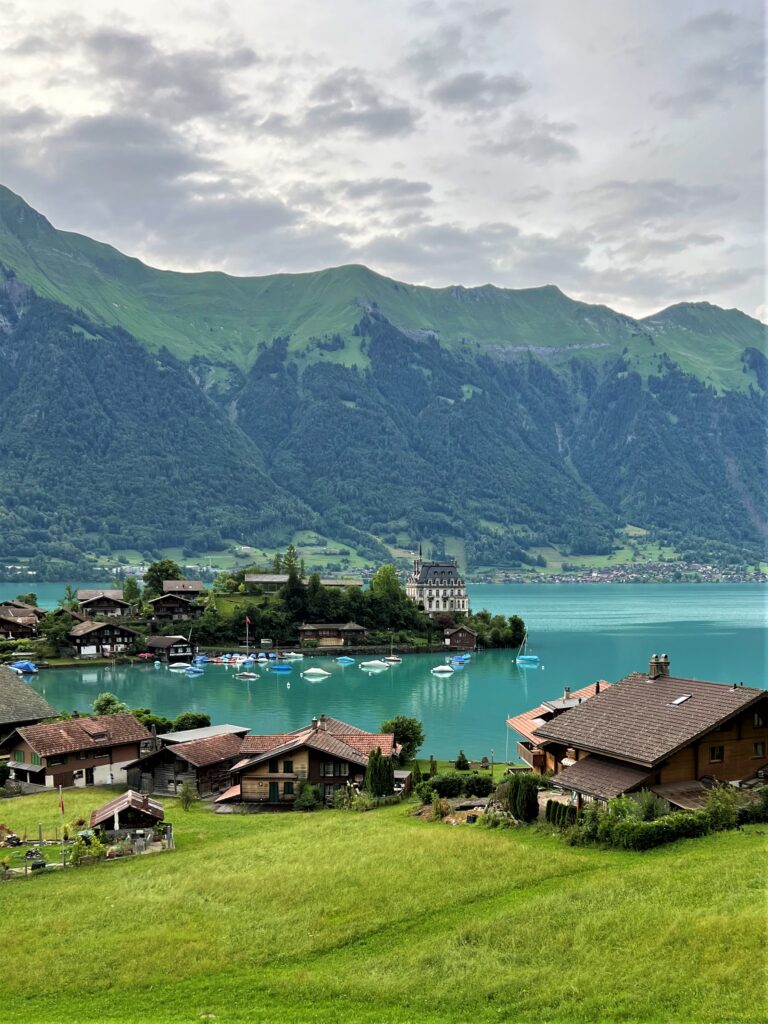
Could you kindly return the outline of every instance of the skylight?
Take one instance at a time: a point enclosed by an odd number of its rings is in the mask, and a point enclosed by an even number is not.
[[[680,705],[684,703],[693,695],[689,694],[684,694],[674,699],[671,703],[673,705]]]

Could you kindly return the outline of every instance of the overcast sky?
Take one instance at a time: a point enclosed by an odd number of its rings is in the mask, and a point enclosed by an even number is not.
[[[88,233],[156,266],[188,270],[216,268],[240,275],[307,270],[357,261],[398,279],[432,285],[493,283],[514,288],[555,283],[572,296],[641,316],[676,301],[704,299],[764,317],[764,28],[761,3],[652,0],[495,0],[314,0],[173,2],[68,0],[0,1],[0,179],[61,228]]]

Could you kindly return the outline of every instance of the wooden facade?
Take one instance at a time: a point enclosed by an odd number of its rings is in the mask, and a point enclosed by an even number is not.
[[[77,590],[77,598],[81,612],[90,617],[100,616],[109,618],[129,616],[131,609],[129,603],[125,601],[121,590]]]
[[[128,627],[118,623],[95,622],[87,620],[76,625],[69,633],[69,638],[79,657],[86,658],[106,657],[116,654],[126,652],[133,643],[138,635],[136,631]]]
[[[336,647],[348,644],[354,644],[366,635],[367,629],[353,622],[346,623],[324,623],[304,624],[299,627],[299,639],[302,644],[307,641],[316,642],[319,647]]]
[[[149,636],[146,646],[147,651],[153,654],[157,660],[169,663],[189,660],[193,654],[193,650],[190,641],[182,636]]]
[[[191,597],[186,597],[179,593],[169,592],[150,601],[153,611],[153,619],[159,623],[166,623],[176,621],[187,621],[196,619],[203,614],[204,608]]]
[[[447,648],[454,650],[473,650],[477,647],[478,633],[469,627],[463,625],[444,630],[444,643]]]

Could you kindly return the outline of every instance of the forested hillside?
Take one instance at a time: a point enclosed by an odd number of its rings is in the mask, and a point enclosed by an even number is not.
[[[226,542],[267,547],[288,543],[296,530],[309,529],[346,544],[373,562],[422,540],[462,547],[469,567],[539,562],[538,549],[554,544],[565,554],[600,554],[610,550],[618,531],[630,522],[694,557],[715,553],[752,560],[759,558],[766,538],[766,364],[763,326],[743,314],[699,303],[677,305],[642,322],[570,300],[553,287],[512,293],[496,289],[419,289],[393,282],[360,268],[239,281],[222,275],[163,275],[99,243],[59,231],[8,191],[0,191],[0,450],[0,562],[59,560],[63,572],[81,565],[84,554],[133,549],[149,555],[173,546],[193,553],[215,550]],[[228,328],[214,322],[214,311],[226,310]],[[205,329],[197,313],[211,308]]]

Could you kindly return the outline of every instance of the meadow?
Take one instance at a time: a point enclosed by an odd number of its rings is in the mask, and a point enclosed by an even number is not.
[[[412,806],[400,805],[365,814],[328,811],[311,814],[215,815],[200,803],[186,813],[171,799],[165,813],[175,824],[177,851],[0,884],[6,942],[2,979],[3,1019],[28,1024],[222,1021],[411,1024],[500,1021],[575,1024],[579,1022],[759,1022],[768,1017],[761,974],[765,961],[765,830],[757,826],[676,844],[641,854],[569,848],[558,838],[534,827],[503,831],[424,822],[411,817]],[[0,804],[0,819],[19,832],[60,824],[55,795],[46,794]],[[106,790],[65,792],[67,820],[87,812],[111,794]]]

